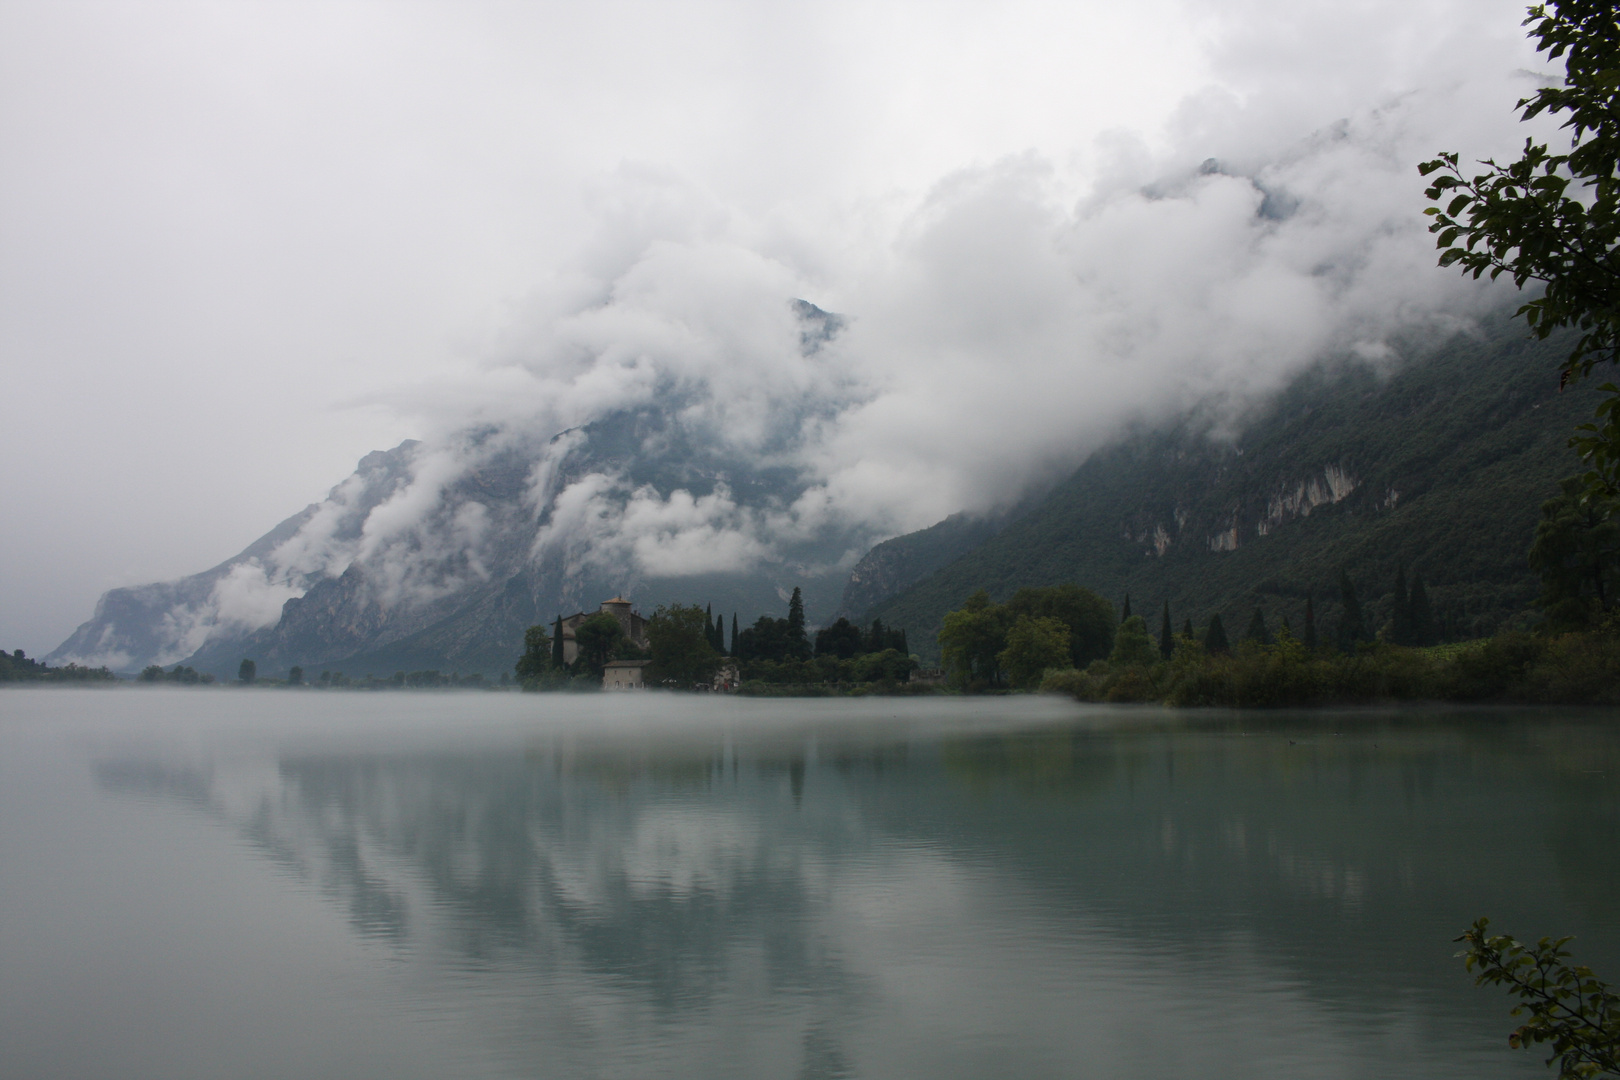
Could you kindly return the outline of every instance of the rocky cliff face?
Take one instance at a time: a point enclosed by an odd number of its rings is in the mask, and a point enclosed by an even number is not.
[[[1000,600],[1020,586],[1075,582],[1120,603],[1128,592],[1137,611],[1154,613],[1168,600],[1176,627],[1221,612],[1227,626],[1243,626],[1258,605],[1274,627],[1285,617],[1301,629],[1305,599],[1311,596],[1321,628],[1337,619],[1339,570],[1348,570],[1374,627],[1383,622],[1397,567],[1424,577],[1431,601],[1456,633],[1474,636],[1526,618],[1539,586],[1524,560],[1542,503],[1579,464],[1565,444],[1573,426],[1591,415],[1596,389],[1585,384],[1560,394],[1556,374],[1566,341],[1526,342],[1521,328],[1504,321],[1485,336],[1464,337],[1414,350],[1415,357],[1392,373],[1355,365],[1326,366],[1308,372],[1257,413],[1237,438],[1214,438],[1193,415],[1170,427],[1141,430],[1098,452],[1035,507],[971,550],[861,613],[908,629],[913,648],[932,658],[942,617],[980,587]]]

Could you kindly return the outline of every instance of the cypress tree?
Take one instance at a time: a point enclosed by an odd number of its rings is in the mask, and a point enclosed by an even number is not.
[[[565,654],[562,621],[562,617],[558,614],[555,621],[552,645],[552,664],[554,668],[562,668],[565,664]]]
[[[1304,620],[1304,631],[1303,644],[1307,651],[1315,652],[1319,645],[1316,628],[1313,601],[1308,594],[1306,601]]]
[[[898,631],[898,649],[902,655],[910,656],[907,640],[906,630],[903,628]]]
[[[1195,639],[1195,632],[1190,618],[1185,620],[1182,635],[1189,639]]]
[[[1341,570],[1340,589],[1343,608],[1338,628],[1337,642],[1339,650],[1346,653],[1353,653],[1358,643],[1369,639],[1365,626],[1360,605],[1347,570]]]
[[[1270,636],[1266,627],[1262,609],[1257,606],[1254,611],[1244,636],[1243,641],[1253,641],[1262,645],[1270,644]]]
[[[1130,598],[1128,591],[1125,595],[1121,619],[1122,624],[1126,620],[1132,617]]]
[[[1394,590],[1391,635],[1390,639],[1392,643],[1405,646],[1414,644],[1407,583],[1403,567],[1398,567]]]
[[[789,657],[796,659],[803,659],[809,655],[810,649],[805,629],[805,620],[801,588],[795,587],[790,599],[787,621],[787,646],[786,651]]]
[[[727,655],[736,656],[738,633],[738,620],[735,610],[732,618],[731,641],[731,645]]]
[[[1208,653],[1224,653],[1229,651],[1230,647],[1223,625],[1220,614],[1216,613],[1212,616],[1205,633],[1203,644]]]
[[[880,618],[874,618],[864,644],[863,652],[872,653],[882,652],[887,646],[887,636],[885,628]]]
[[[1172,626],[1168,601],[1165,601],[1163,606],[1159,644],[1159,650],[1162,657],[1169,660],[1174,653],[1174,644]]]
[[[1440,633],[1420,574],[1414,576],[1409,596],[1408,610],[1413,646],[1429,646],[1439,643]]]

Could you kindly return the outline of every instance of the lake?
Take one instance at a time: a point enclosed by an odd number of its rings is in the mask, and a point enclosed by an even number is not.
[[[0,1075],[7,1077],[788,1077],[1410,1078],[1545,1076],[1544,1052],[1507,1050],[1507,996],[1471,986],[1452,941],[1479,914],[1520,938],[1574,933],[1576,957],[1620,984],[1620,729],[1612,712],[1406,709],[1271,713],[1082,706],[1049,698],[764,700],[649,694],[592,696],[156,689],[0,691]]]

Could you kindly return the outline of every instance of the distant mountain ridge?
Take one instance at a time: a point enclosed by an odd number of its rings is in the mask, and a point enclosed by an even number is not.
[[[475,429],[434,445],[412,441],[366,456],[352,476],[225,563],[178,581],[108,591],[92,617],[49,656],[52,663],[76,660],[125,671],[181,663],[227,677],[248,657],[266,677],[299,665],[312,672],[329,667],[355,676],[432,668],[492,673],[512,668],[526,628],[624,593],[646,612],[662,602],[711,602],[719,612],[784,614],[792,587],[801,586],[811,619],[830,619],[851,563],[875,538],[862,526],[831,522],[793,531],[764,554],[749,548],[749,529],[771,515],[783,515],[813,480],[792,463],[795,440],[815,417],[791,399],[761,421],[756,441],[738,446],[693,422],[693,403],[713,400],[714,388],[670,380],[645,404],[615,409],[576,427],[552,433],[516,427]],[[799,352],[811,364],[840,330],[844,320],[802,300],[791,303]],[[701,543],[676,567],[664,545],[678,543],[681,515],[703,510]],[[652,552],[652,569],[635,569],[646,550]],[[728,541],[742,553],[730,559]]]
[[[1523,558],[1541,503],[1577,464],[1564,441],[1594,405],[1590,387],[1556,392],[1561,342],[1527,342],[1521,327],[1504,319],[1477,333],[1407,350],[1415,357],[1386,375],[1358,362],[1313,367],[1250,417],[1235,440],[1211,437],[1209,419],[1197,412],[1163,428],[1140,428],[1098,451],[1058,487],[996,519],[954,515],[933,527],[878,543],[859,523],[822,527],[740,571],[718,556],[700,572],[627,571],[627,550],[601,548],[600,518],[718,501],[738,518],[782,512],[809,483],[784,454],[802,417],[787,414],[766,447],[741,450],[688,423],[688,391],[673,385],[652,404],[618,410],[555,434],[479,428],[453,446],[412,442],[368,455],[328,497],[285,520],[232,559],[190,578],[106,592],[92,617],[45,660],[127,670],[182,663],[229,678],[246,656],[268,677],[295,665],[360,675],[429,668],[493,673],[511,668],[525,628],[624,592],[647,613],[660,602],[710,602],[720,614],[783,614],[790,589],[801,585],[812,624],[844,614],[908,629],[912,649],[933,660],[942,616],[981,586],[1000,599],[1022,585],[1078,582],[1155,619],[1167,599],[1176,625],[1218,612],[1240,628],[1255,605],[1299,628],[1308,594],[1325,629],[1336,616],[1338,568],[1349,568],[1376,626],[1397,565],[1424,576],[1436,611],[1462,632],[1483,632],[1522,616],[1537,590]],[[842,320],[809,304],[795,304],[800,351],[812,358],[837,334]]]
[[[1338,570],[1348,568],[1375,628],[1384,620],[1397,567],[1423,576],[1432,603],[1458,634],[1483,634],[1526,616],[1539,588],[1524,559],[1541,505],[1580,464],[1565,444],[1575,424],[1589,418],[1597,398],[1589,384],[1559,394],[1557,371],[1567,343],[1527,341],[1521,324],[1503,319],[1477,335],[1458,335],[1423,349],[1386,376],[1359,362],[1317,366],[1303,374],[1253,417],[1233,442],[1213,438],[1197,414],[1161,429],[1140,429],[1097,452],[1034,508],[939,569],[859,613],[909,630],[913,649],[934,660],[942,617],[981,587],[1000,600],[1021,586],[1076,582],[1120,604],[1127,594],[1156,633],[1166,600],[1178,631],[1188,618],[1200,627],[1218,610],[1229,630],[1240,630],[1258,605],[1274,630],[1284,616],[1299,631],[1309,595],[1323,632],[1338,618]],[[910,534],[873,550],[922,542],[923,534]]]

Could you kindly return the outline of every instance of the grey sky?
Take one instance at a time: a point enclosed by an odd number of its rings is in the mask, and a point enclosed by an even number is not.
[[[1509,114],[1536,61],[1519,28],[1520,5],[1494,2],[1226,3],[0,3],[0,411],[0,646],[44,653],[84,619],[101,590],[203,570],[325,492],[366,452],[489,416],[518,417],[513,400],[584,398],[555,371],[561,341],[579,342],[570,281],[614,290],[620,309],[688,322],[744,320],[761,282],[860,317],[845,363],[867,380],[866,404],[845,414],[816,450],[830,505],[911,528],[961,506],[981,506],[1085,452],[1119,417],[1153,412],[1206,390],[1261,391],[1324,346],[1378,348],[1386,311],[1419,321],[1477,309],[1479,296],[1435,271],[1420,227],[1393,226],[1421,204],[1410,162],[1435,149],[1504,153],[1521,137]],[[1302,219],[1278,234],[1251,230],[1253,184],[1196,178],[1211,156],[1230,174],[1267,175],[1307,203]],[[1015,437],[939,439],[938,430],[976,417]],[[1307,286],[1342,263],[1344,286],[1319,295]],[[600,320],[593,333],[637,332],[630,316]],[[707,281],[703,298],[670,296]],[[1008,375],[1037,381],[1011,394]]]

